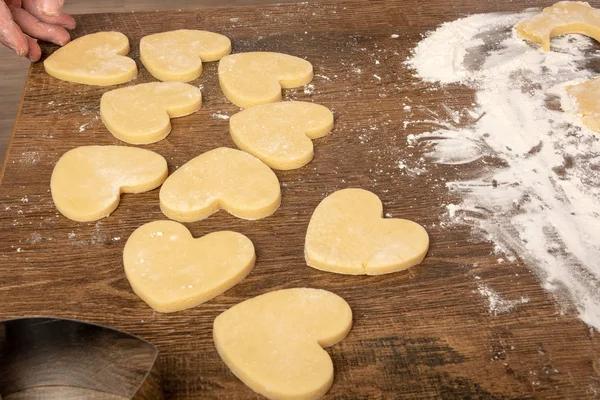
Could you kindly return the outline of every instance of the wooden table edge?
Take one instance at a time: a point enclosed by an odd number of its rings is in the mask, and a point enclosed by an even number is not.
[[[12,146],[19,120],[21,116],[21,112],[23,105],[26,92],[26,88],[28,83],[29,83],[33,67],[33,63],[31,63],[28,70],[27,76],[25,81],[20,99],[18,108],[17,112],[9,140],[6,149],[3,162],[0,171],[0,186],[2,183],[3,179],[8,162],[10,150],[11,150]]]

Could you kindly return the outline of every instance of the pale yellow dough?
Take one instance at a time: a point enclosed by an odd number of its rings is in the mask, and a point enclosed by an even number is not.
[[[278,102],[252,107],[234,115],[230,119],[230,132],[233,140],[239,148],[257,157],[272,168],[280,170],[287,170],[299,168],[309,163],[314,155],[312,139],[320,138],[326,135],[332,130],[334,122],[333,114],[326,107],[316,104],[304,102]]]
[[[308,400],[317,399],[324,395],[332,385],[334,374],[332,360],[323,348],[332,346],[345,338],[352,326],[352,310],[344,299],[326,290],[303,288],[295,288],[276,291],[258,296],[238,304],[224,312],[215,319],[213,334],[215,344],[219,354],[225,363],[235,375],[254,391],[272,400]]]
[[[168,175],[167,161],[161,156],[151,151],[132,147],[110,146],[83,146],[69,151],[62,156],[54,167],[51,179],[51,192],[54,203],[59,211],[69,219],[82,222],[98,220],[107,216],[116,209],[119,203],[121,193],[139,193],[149,191],[161,185]]]
[[[247,108],[262,104],[280,101],[282,88],[287,89],[303,86],[311,81],[313,77],[313,68],[311,63],[300,58],[281,53],[265,52],[250,52],[230,55],[221,59],[218,70],[220,86],[227,99],[239,107]]]
[[[44,66],[47,73],[56,78],[66,81],[84,84],[102,86],[114,85],[127,82],[137,77],[137,69],[135,61],[125,56],[130,50],[128,38],[120,32],[100,32],[78,38],[63,47],[58,49],[44,61]]]
[[[236,217],[251,220],[267,217],[276,211],[280,204],[281,196],[278,178],[268,166],[253,156],[238,150],[222,147],[207,152],[193,159],[181,167],[166,180],[160,191],[160,205],[164,214],[170,218],[182,222],[192,222],[206,218],[220,209],[224,209]]]
[[[183,224],[171,221],[156,221],[144,225],[134,231],[127,241],[123,254],[125,273],[135,293],[156,311],[166,313],[178,311],[199,305],[221,294],[243,280],[251,271],[255,262],[255,250],[252,241],[242,234],[230,231],[223,231],[211,233],[195,240]]]
[[[353,275],[379,275],[404,270],[421,262],[428,251],[429,241],[427,232],[420,224],[404,219],[382,219],[383,210],[382,203],[376,195],[368,191],[360,189],[345,189],[333,193],[322,201],[315,210],[311,218],[306,235],[305,250],[306,261],[309,266],[325,271]]]
[[[600,42],[600,10],[591,7],[588,2],[561,1],[550,7],[545,8],[543,12],[528,20],[518,23],[515,28],[519,36],[524,39],[530,41],[540,44],[543,51],[550,51],[550,38],[572,33],[586,35]]]
[[[568,95],[575,101],[578,115],[582,120],[583,124],[589,128],[597,132],[600,132],[600,78],[596,78],[577,85],[569,86],[566,89]]]
[[[200,77],[202,70],[202,62],[216,61],[231,53],[231,42],[226,36],[208,31],[182,29],[168,32],[159,33],[143,37],[140,42],[140,59],[148,71],[157,79],[163,81],[171,81],[188,82]]]
[[[185,83],[175,82],[153,82],[116,89],[105,93],[101,98],[100,109],[102,120],[107,128],[114,136],[123,141],[132,144],[147,144],[159,141],[167,137],[171,130],[170,118],[174,118],[188,115],[196,111],[201,107],[202,99],[200,90],[196,87]]]

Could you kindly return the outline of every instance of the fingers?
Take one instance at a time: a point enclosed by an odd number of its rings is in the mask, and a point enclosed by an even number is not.
[[[28,54],[29,50],[29,46],[27,38],[16,23],[14,22],[10,11],[7,5],[2,1],[0,1],[0,26],[4,27],[0,31],[0,43],[13,50],[20,56],[24,56]]]
[[[9,9],[11,6],[14,7],[21,7],[22,5],[22,4],[21,0],[4,0],[4,2],[8,5]]]
[[[42,54],[41,49],[36,39],[27,36],[28,45],[29,49],[27,56],[27,58],[33,62],[39,61],[41,57]]]
[[[15,23],[20,26],[21,30],[26,34],[32,37],[51,42],[60,46],[64,45],[70,41],[69,33],[62,27],[45,23],[40,21],[35,17],[24,9],[11,7],[10,9]]]
[[[55,0],[49,2],[48,0],[22,0],[23,8],[43,22],[55,25],[58,25],[71,30],[75,28],[76,24],[74,19],[69,15],[60,12],[63,2]],[[53,11],[47,12],[48,8]],[[48,3],[53,3],[49,5]]]

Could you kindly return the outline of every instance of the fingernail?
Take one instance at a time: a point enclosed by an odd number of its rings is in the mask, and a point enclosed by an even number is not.
[[[44,14],[50,16],[56,16],[60,14],[60,10],[62,7],[62,2],[60,1],[47,1],[42,3],[40,7],[40,11]]]
[[[21,49],[16,49],[16,48],[11,46],[11,48],[18,54],[16,55],[22,56],[26,56],[28,52],[28,49],[24,47],[19,48]]]
[[[60,14],[60,12],[54,9],[50,8],[49,8],[46,6],[42,6],[41,10],[40,10],[42,14],[49,16],[56,16]]]
[[[6,42],[6,45],[12,50],[18,53],[18,52],[13,44],[13,42],[12,44],[8,38],[5,38]]]

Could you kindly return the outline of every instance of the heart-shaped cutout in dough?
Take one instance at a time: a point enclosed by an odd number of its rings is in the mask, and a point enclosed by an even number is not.
[[[121,193],[139,193],[149,191],[160,186],[167,177],[168,173],[167,162],[162,156],[152,151],[130,147],[116,146],[85,146],[73,149],[65,153],[59,160],[54,168],[51,179],[51,192],[54,203],[58,210],[69,219],[82,222],[98,220],[107,216],[116,209],[119,203]]]
[[[153,82],[116,89],[105,93],[101,98],[100,109],[102,120],[107,128],[114,136],[123,141],[132,144],[148,144],[157,142],[168,136],[171,131],[170,119],[188,115],[196,111],[201,107],[202,97],[200,90],[196,87],[185,83],[177,82]]]
[[[221,294],[243,280],[251,271],[255,262],[255,250],[252,242],[245,235],[230,231],[214,232],[199,238],[195,239],[184,225],[173,221],[155,221],[144,225],[134,231],[127,241],[123,254],[125,273],[135,293],[156,311],[167,313],[183,310],[203,303]]]
[[[323,347],[330,347],[344,339],[352,327],[352,310],[344,299],[326,290],[303,288],[294,288],[267,293],[245,301],[234,306],[217,317],[214,322],[213,336],[218,353],[230,370],[251,389],[273,400],[305,400],[318,399],[328,391],[333,382],[334,373],[331,359]]]
[[[551,38],[571,33],[586,35],[600,42],[600,10],[591,7],[588,2],[568,1],[561,1],[551,6],[546,8],[539,14],[528,20],[522,21],[515,26],[517,34],[523,39],[540,44],[543,51],[549,51]]]
[[[148,71],[157,79],[164,81],[171,81],[188,82],[200,77],[202,70],[202,62],[216,61],[231,53],[231,44],[230,39],[223,35],[207,31],[182,29],[168,32],[159,33],[143,37],[140,42],[140,59]]]
[[[312,159],[314,154],[312,140],[325,136],[332,130],[334,121],[333,115],[329,109],[321,105],[305,102],[282,102],[266,104],[250,108],[234,115],[230,119],[230,132],[233,140],[239,148],[257,157],[272,168],[280,170],[287,170],[299,168],[309,163]]]
[[[428,234],[422,226],[409,220],[401,219],[382,219],[383,211],[382,203],[376,195],[368,191],[360,189],[345,189],[333,193],[324,199],[316,208],[311,218],[306,235],[305,252],[307,264],[317,269],[330,272],[355,275],[363,274],[370,275],[384,274],[403,270],[420,263],[427,253],[429,246]]]
[[[128,37],[119,32],[99,32],[78,38],[58,49],[44,61],[44,66],[47,73],[56,78],[66,81],[90,85],[104,86],[120,84],[134,79],[137,75],[137,67],[135,61],[125,56],[130,50]]]
[[[282,89],[296,88],[309,83],[313,77],[313,68],[311,63],[298,57],[280,53],[268,52],[248,52],[229,55],[220,60],[218,71],[220,86],[227,99],[239,107],[247,108],[262,104],[276,102],[282,99]]]
[[[267,217],[276,211],[280,204],[281,198],[280,185],[277,177],[271,169],[257,158],[239,150],[222,147],[206,152],[183,165],[166,180],[160,191],[160,205],[164,214],[170,218],[182,222],[192,222],[206,218],[220,209],[224,209],[234,216],[244,219],[253,220]]]

